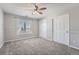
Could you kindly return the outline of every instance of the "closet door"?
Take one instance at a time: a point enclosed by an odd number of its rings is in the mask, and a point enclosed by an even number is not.
[[[67,45],[69,45],[69,15],[68,14],[64,14],[64,15],[59,16],[55,19],[54,20],[54,41]]]

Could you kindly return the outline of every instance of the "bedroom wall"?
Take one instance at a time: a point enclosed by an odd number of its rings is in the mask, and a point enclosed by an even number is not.
[[[3,12],[0,8],[0,48],[1,48],[4,42],[4,24],[3,26],[4,22],[3,16]]]
[[[71,9],[69,13],[70,13],[70,46],[75,48],[79,49],[79,7],[78,7]]]
[[[38,37],[38,20],[30,19],[28,19],[32,21],[32,29],[31,27],[32,34],[24,35],[19,35],[21,36],[17,35],[17,29],[18,31],[17,26],[17,20],[23,17],[18,16],[20,17],[16,17],[16,15],[12,15],[12,14],[5,13],[4,16],[4,18],[5,22],[4,20],[5,26],[5,41],[12,41],[20,39],[22,39],[27,38],[25,39],[32,37]],[[25,19],[27,19],[26,17]]]
[[[47,18],[40,20],[39,21],[39,37],[44,38],[44,39],[52,41],[53,32],[52,34],[53,31],[52,28],[52,23],[53,21],[51,17],[47,17]]]
[[[47,20],[43,19],[45,20],[40,20],[39,23],[39,37],[41,37],[47,39]]]

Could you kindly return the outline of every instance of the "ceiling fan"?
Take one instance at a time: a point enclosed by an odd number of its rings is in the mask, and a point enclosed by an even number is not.
[[[47,9],[46,7],[42,7],[40,8],[36,3],[34,4],[33,4],[35,8],[34,9],[34,10],[32,14],[35,14],[36,11],[38,14],[43,14],[42,10],[43,11]]]
[[[47,8],[45,7],[41,7],[40,8],[41,4],[33,3],[32,5],[30,4],[26,4],[29,6],[23,6],[25,7],[21,6],[23,7],[20,6],[22,10],[23,8],[24,12],[26,9],[27,11],[27,9],[32,11],[32,15],[37,14],[38,14],[42,15]],[[25,8],[26,7],[28,8]],[[29,7],[30,7],[30,8],[29,9]]]

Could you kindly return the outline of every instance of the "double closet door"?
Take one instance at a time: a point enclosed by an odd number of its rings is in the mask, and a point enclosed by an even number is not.
[[[69,15],[68,14],[64,14],[64,15],[59,16],[55,18],[53,24],[54,22],[54,32],[53,30],[54,33],[53,38],[54,36],[53,40],[60,43],[67,45],[69,45]]]

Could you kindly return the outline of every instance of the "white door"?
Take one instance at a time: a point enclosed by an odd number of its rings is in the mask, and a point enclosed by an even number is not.
[[[68,14],[64,14],[64,15],[59,16],[55,19],[54,20],[54,41],[67,45],[69,45],[69,15]]]

